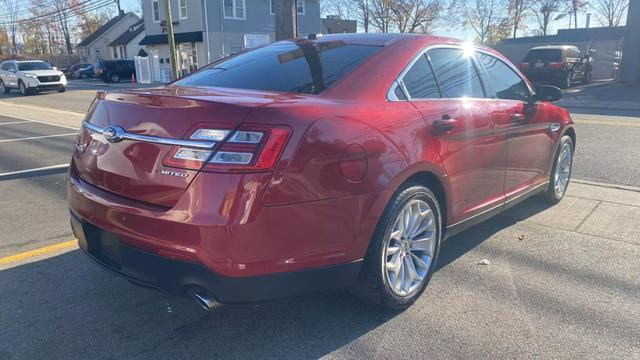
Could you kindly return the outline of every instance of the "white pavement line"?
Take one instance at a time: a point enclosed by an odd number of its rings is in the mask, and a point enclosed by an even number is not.
[[[605,183],[585,180],[579,179],[571,179],[571,181],[577,183],[582,184],[602,187],[616,189],[625,190],[629,191],[640,192],[640,187],[631,186],[627,185],[623,185],[610,183]]]
[[[0,116],[9,117],[17,119],[19,119],[27,121],[40,123],[53,126],[70,129],[73,130],[79,130],[79,125],[78,127],[74,127],[70,126],[57,124],[49,122],[39,120],[31,119],[13,115],[9,115],[1,113],[0,112]]]
[[[0,174],[0,178],[5,177],[22,174],[33,172],[41,171],[58,169],[67,168],[69,167],[69,164],[60,164],[58,165],[48,166],[44,167],[28,169],[24,170],[16,171],[5,173]]]
[[[6,122],[0,123],[0,126],[4,125],[8,125],[17,124],[28,123],[32,121],[25,120],[24,121],[20,121]]]
[[[20,138],[6,139],[0,140],[0,143],[11,142],[26,140],[45,139],[45,138],[60,137],[66,136],[77,135],[77,133],[73,132],[75,133],[70,133],[51,135],[40,136],[28,137]]]

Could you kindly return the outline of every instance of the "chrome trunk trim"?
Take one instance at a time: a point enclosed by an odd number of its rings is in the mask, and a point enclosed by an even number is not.
[[[157,144],[204,149],[211,149],[216,146],[216,142],[211,141],[191,140],[187,140],[168,138],[153,136],[130,133],[125,131],[122,135],[122,140],[128,140],[152,143]],[[94,125],[86,121],[83,121],[82,126],[91,131],[100,134],[104,133],[105,128]]]

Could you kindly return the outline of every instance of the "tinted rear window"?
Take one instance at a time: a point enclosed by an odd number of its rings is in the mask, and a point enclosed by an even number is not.
[[[535,62],[539,60],[542,61],[561,61],[561,50],[557,49],[542,49],[540,50],[532,50],[527,53],[525,60],[531,62]]]
[[[272,44],[225,59],[206,67],[176,83],[181,86],[189,85],[198,86],[223,87],[244,89],[315,94],[319,93],[352,71],[364,61],[380,51],[381,47],[364,45],[349,44],[339,41],[316,43],[309,41],[299,41]]]

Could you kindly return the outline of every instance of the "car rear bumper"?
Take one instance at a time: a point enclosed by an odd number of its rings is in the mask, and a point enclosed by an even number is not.
[[[71,212],[71,224],[82,251],[95,262],[109,271],[126,279],[137,285],[153,288],[178,296],[187,296],[190,290],[206,291],[220,303],[251,303],[347,287],[357,280],[362,261],[356,261],[349,263],[301,271],[237,278],[222,276],[197,263],[172,259],[137,249],[122,243],[117,235],[99,228],[81,219]]]

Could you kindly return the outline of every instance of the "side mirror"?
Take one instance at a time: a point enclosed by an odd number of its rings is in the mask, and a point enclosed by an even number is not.
[[[559,100],[562,98],[562,94],[559,88],[555,86],[545,85],[537,85],[535,89],[537,94],[535,96],[536,100],[541,101],[551,102]]]

